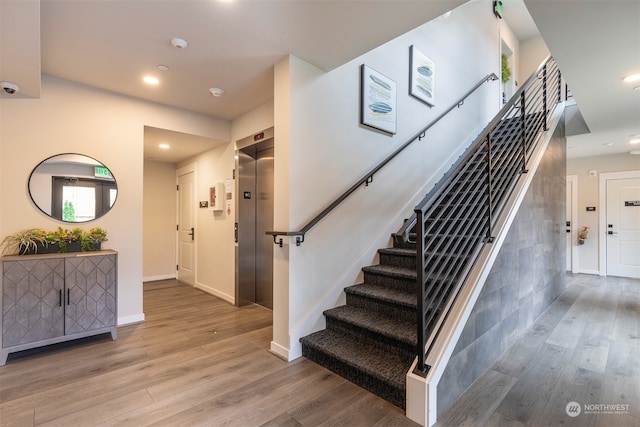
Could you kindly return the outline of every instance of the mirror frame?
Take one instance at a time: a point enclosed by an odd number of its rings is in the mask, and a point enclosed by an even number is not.
[[[117,181],[111,170],[105,164],[90,156],[77,153],[60,153],[49,157],[43,160],[34,167],[29,176],[27,183],[27,189],[31,200],[35,207],[50,218],[56,220],[69,224],[77,224],[86,223],[98,219],[105,215],[112,209],[116,202],[118,197],[118,188]],[[33,182],[34,176],[41,167],[54,159],[66,156],[70,158],[69,163],[73,163],[71,160],[75,157],[81,157],[87,159],[85,167],[89,166],[94,167],[99,166],[107,169],[112,179],[96,179],[95,175],[85,174],[78,176],[74,176],[74,174],[65,174],[55,173],[51,174],[52,180],[56,178],[80,179],[89,182],[111,182],[114,184],[116,193],[112,203],[98,215],[85,221],[67,221],[50,213],[52,211],[53,197],[51,193],[48,194],[49,204],[45,209],[42,205],[42,200],[48,196],[40,197],[34,197],[34,193],[38,194],[38,190]],[[82,162],[76,162],[79,166]],[[53,187],[53,181],[50,186]]]

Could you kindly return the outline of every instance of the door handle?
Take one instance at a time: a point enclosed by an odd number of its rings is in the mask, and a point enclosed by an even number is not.
[[[193,226],[190,230],[192,230],[187,234],[192,237],[191,238],[191,239],[193,242],[195,233]]]

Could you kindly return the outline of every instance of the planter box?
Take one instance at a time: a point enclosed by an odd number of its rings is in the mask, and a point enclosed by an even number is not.
[[[76,241],[67,244],[66,250],[62,251],[59,244],[37,245],[37,251],[32,248],[27,248],[21,245],[19,252],[20,255],[47,254],[53,253],[76,252],[81,252],[82,250],[80,241]],[[101,244],[97,242],[92,250],[97,251],[101,249]]]

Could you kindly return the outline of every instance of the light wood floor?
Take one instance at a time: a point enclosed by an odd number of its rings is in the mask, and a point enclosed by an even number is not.
[[[120,327],[117,342],[103,336],[54,346],[45,350],[33,350],[10,356],[6,366],[0,368],[0,426],[5,427],[44,426],[243,426],[416,426],[398,408],[303,358],[288,364],[268,351],[272,334],[272,312],[257,305],[239,308],[174,280],[144,284],[144,297],[146,321],[142,324]]]
[[[500,426],[521,427],[525,426],[640,427],[640,280],[584,275],[569,275],[567,291],[547,310],[513,347],[506,351],[492,368],[477,380],[453,406],[438,420],[437,427],[481,426]],[[566,407],[572,401],[580,405],[580,414],[574,417],[567,416]]]
[[[216,426],[409,426],[414,425],[399,409],[305,359],[287,363],[268,352],[272,332],[270,311],[258,306],[237,308],[174,280],[145,285],[145,323],[119,328],[119,339],[114,342],[104,336],[10,356],[7,366],[0,368],[0,426],[10,426]],[[567,291],[541,316],[531,329],[441,417],[437,426],[574,426],[640,427],[640,281],[582,275],[569,276]],[[589,405],[625,405],[620,413],[604,413],[606,409],[586,410]],[[582,413],[574,418],[567,416],[565,408],[571,400],[580,404]]]

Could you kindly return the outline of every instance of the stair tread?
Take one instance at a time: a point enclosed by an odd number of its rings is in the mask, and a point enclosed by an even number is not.
[[[416,251],[415,249],[403,248],[399,248],[395,247],[397,248],[382,248],[377,251],[381,254],[386,254],[399,256],[414,257],[416,256]]]
[[[301,338],[301,342],[305,345],[320,351],[371,376],[387,382],[397,388],[404,390],[406,374],[414,358],[402,354],[383,350],[366,344],[347,334],[326,329]]]
[[[387,288],[375,285],[364,283],[362,283],[345,288],[345,292],[370,298],[415,309],[417,306],[417,297],[416,293],[408,290],[401,290],[394,288]]]
[[[326,317],[330,317],[356,326],[386,337],[392,338],[398,341],[413,345],[417,345],[417,333],[415,323],[401,318],[397,318],[370,311],[363,308],[346,305],[326,310],[324,313]]]
[[[385,276],[407,278],[405,279],[415,280],[417,276],[417,272],[413,269],[387,265],[383,265],[379,264],[377,265],[367,266],[362,268],[363,271],[371,273],[385,275]]]

